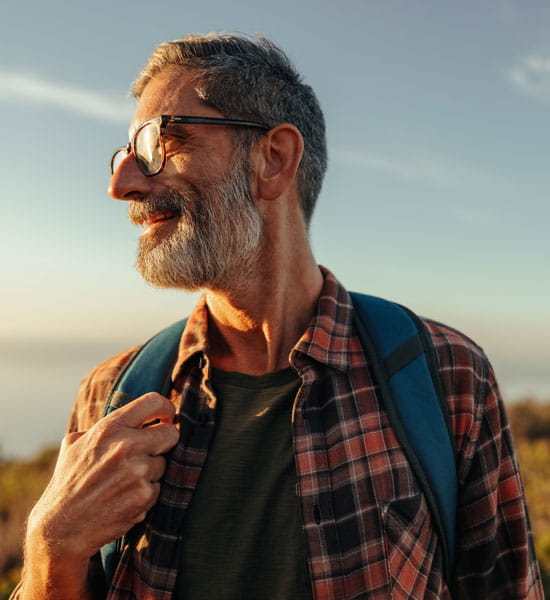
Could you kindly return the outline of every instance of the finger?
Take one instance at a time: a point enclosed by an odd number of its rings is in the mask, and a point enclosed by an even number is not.
[[[169,399],[155,392],[151,392],[136,399],[125,406],[109,414],[105,418],[116,424],[135,429],[140,428],[145,424],[157,420],[161,423],[172,423],[175,416],[175,408]]]
[[[148,505],[147,510],[150,510],[156,503],[160,495],[161,487],[160,483],[158,482],[153,482],[152,484],[151,482],[152,490],[152,496],[150,504]]]
[[[179,442],[180,433],[178,429],[175,425],[167,423],[163,423],[147,428],[132,432],[132,438],[135,444],[140,448],[142,452],[148,455],[153,456],[164,454],[174,447]]]
[[[156,503],[160,494],[161,487],[159,482],[155,482],[150,484],[150,491],[149,500],[146,504],[134,519],[135,523],[143,521],[146,517],[148,511],[151,510]]]
[[[166,459],[161,456],[154,456],[149,459],[149,481],[153,483],[159,482],[162,478],[164,474],[166,467]]]

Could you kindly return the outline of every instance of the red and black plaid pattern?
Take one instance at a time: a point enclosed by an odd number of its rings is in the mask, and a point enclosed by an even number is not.
[[[329,272],[323,269],[325,280],[316,315],[290,354],[290,362],[303,380],[293,410],[293,445],[314,600],[393,599],[543,599],[519,472],[509,427],[491,367],[480,348],[461,334],[441,324],[426,320],[436,348],[456,439],[459,483],[456,560],[452,581],[444,581],[440,541],[432,525],[429,509],[384,411],[352,321],[352,304],[346,291]],[[174,385],[172,399],[178,408],[182,440],[170,455],[159,501],[143,523],[130,532],[108,599],[113,600],[170,600],[178,569],[178,547],[185,510],[192,498],[214,432],[216,399],[208,379],[207,309],[203,300],[193,312],[181,341],[179,357],[173,371]],[[70,420],[70,430],[88,429],[100,416],[108,389],[135,349],[98,366],[82,383]]]

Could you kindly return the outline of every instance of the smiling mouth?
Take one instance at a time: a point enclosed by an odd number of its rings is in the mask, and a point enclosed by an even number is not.
[[[164,224],[177,218],[180,214],[176,211],[162,211],[143,218],[136,221],[135,224],[143,226],[143,234],[160,227]]]

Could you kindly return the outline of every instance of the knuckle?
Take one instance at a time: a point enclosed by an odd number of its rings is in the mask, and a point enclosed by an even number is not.
[[[137,481],[141,481],[145,479],[148,474],[148,466],[144,462],[138,461],[132,461],[128,466],[128,470],[131,478]]]
[[[160,495],[161,486],[159,482],[155,482],[150,484],[150,488],[151,492],[149,505],[148,506],[148,510],[149,510],[154,506],[158,499]]]
[[[165,445],[169,448],[173,447],[179,441],[180,433],[178,429],[175,425],[171,424],[166,424],[162,426],[162,440]]]
[[[156,392],[152,392],[150,395],[150,399],[154,399],[156,408],[170,415],[175,416],[175,408],[172,402],[166,397]]]
[[[104,418],[99,421],[94,425],[93,430],[93,434],[95,439],[98,443],[105,444],[109,444],[114,432],[113,431],[113,424],[108,418]]]
[[[132,453],[132,445],[130,440],[125,439],[121,440],[112,441],[109,445],[109,452],[110,458],[113,462],[117,463],[125,463]]]
[[[135,443],[131,438],[126,437],[115,439],[109,439],[108,443],[99,443],[96,448],[96,453],[111,469],[115,469],[121,473],[132,474],[133,463],[132,458],[136,455],[135,447]]]
[[[155,461],[152,465],[150,475],[152,482],[156,482],[160,480],[165,472],[166,466],[166,460],[162,457],[155,457]]]
[[[139,513],[131,520],[132,525],[133,524],[137,524],[145,520],[147,513],[147,511],[143,511]]]
[[[157,392],[148,392],[139,398],[140,402],[146,403],[155,408],[159,408],[163,407],[166,398]]]
[[[140,479],[136,484],[134,492],[135,492],[135,496],[138,501],[139,505],[142,506],[148,502],[150,498],[151,490],[151,484],[143,479]]]
[[[150,441],[151,454],[154,456],[158,456],[167,452],[177,444],[179,439],[179,432],[175,426],[167,424],[163,424],[155,427],[155,430],[152,434]]]
[[[152,483],[142,480],[136,488],[135,493],[136,502],[140,509],[148,509],[153,506],[157,499],[160,491],[160,485],[157,483]]]

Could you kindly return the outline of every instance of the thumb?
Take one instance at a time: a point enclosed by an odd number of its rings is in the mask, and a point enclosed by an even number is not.
[[[150,425],[154,421],[162,423],[173,423],[175,412],[175,408],[169,399],[155,392],[150,392],[136,399],[132,402],[111,413],[104,418],[116,425],[135,429],[139,429],[148,424]]]

